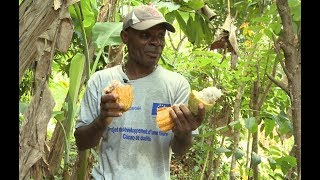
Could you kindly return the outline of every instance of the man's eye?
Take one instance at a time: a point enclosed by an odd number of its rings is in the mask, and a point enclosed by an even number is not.
[[[143,39],[147,39],[151,36],[147,33],[142,33],[141,36]]]

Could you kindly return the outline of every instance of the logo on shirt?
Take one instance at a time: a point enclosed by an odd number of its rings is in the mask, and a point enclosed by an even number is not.
[[[157,111],[158,108],[165,107],[170,107],[171,105],[172,104],[160,103],[153,103],[152,108],[152,115],[156,115]]]

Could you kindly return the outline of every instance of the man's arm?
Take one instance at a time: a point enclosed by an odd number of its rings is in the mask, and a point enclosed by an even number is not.
[[[200,126],[203,121],[205,115],[205,111],[204,106],[201,102],[198,107],[198,115],[196,116],[192,115],[192,114],[188,108],[184,105],[183,104],[178,106],[174,105],[172,109],[174,110],[170,111],[170,115],[175,123],[175,127],[173,128],[174,136],[171,142],[171,146],[172,150],[177,156],[181,156],[185,154],[190,148],[192,145],[192,131],[196,129]]]
[[[88,149],[96,146],[99,142],[107,126],[98,118],[96,118],[93,122],[88,125],[83,126],[79,127],[75,130],[74,135],[76,140],[76,144],[78,148],[80,151]]]
[[[185,154],[190,148],[192,145],[192,134],[191,132],[188,132],[184,133],[175,133],[173,138],[171,146],[172,150],[176,156],[181,156]]]

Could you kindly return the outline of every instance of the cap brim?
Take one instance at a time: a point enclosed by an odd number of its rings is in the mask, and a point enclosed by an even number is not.
[[[133,28],[137,30],[145,30],[150,28],[158,24],[164,24],[167,30],[174,33],[175,32],[175,28],[169,23],[165,21],[161,20],[145,20],[147,21],[143,21],[135,24],[131,26]]]

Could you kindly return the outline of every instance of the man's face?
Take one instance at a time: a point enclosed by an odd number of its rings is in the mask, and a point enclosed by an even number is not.
[[[162,51],[165,46],[165,36],[166,30],[164,26],[165,25],[160,24],[155,26],[154,26],[146,30],[142,30],[142,31],[131,28],[127,29],[123,34],[123,40],[126,45],[127,45],[128,49],[128,51],[129,59],[135,61],[135,63],[148,67],[152,67],[157,64],[160,57],[162,53]]]

